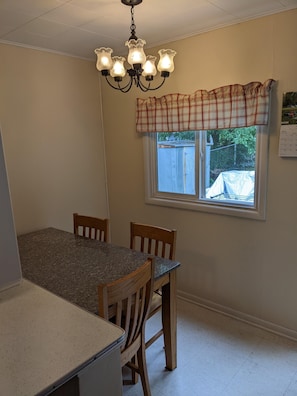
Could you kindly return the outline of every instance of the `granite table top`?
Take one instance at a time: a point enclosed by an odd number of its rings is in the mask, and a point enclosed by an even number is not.
[[[112,281],[130,273],[144,263],[149,255],[124,247],[76,236],[72,233],[52,228],[48,228],[18,236],[18,246],[23,277],[61,297],[93,313],[98,313],[98,299],[97,288],[98,284]],[[179,262],[155,257],[155,280],[178,268],[180,264]]]

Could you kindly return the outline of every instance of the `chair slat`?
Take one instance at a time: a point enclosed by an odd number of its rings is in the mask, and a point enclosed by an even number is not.
[[[109,236],[109,219],[103,219],[95,217],[86,216],[77,214],[78,213],[73,213],[73,218],[74,234],[82,236],[91,239],[96,239],[100,241],[108,242]]]

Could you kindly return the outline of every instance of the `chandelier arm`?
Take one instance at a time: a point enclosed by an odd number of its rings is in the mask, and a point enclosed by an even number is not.
[[[132,87],[133,83],[132,79],[130,77],[130,82],[125,86],[124,87],[120,87],[120,84],[118,83],[119,88],[118,88],[121,92],[125,93],[129,92]]]
[[[147,86],[142,82],[140,78],[136,78],[135,80],[135,76],[130,76],[130,80],[125,86],[121,86],[119,81],[118,83],[117,81],[117,85],[112,84],[111,80],[110,82],[107,75],[105,78],[109,86],[124,93],[125,93],[129,92],[132,87],[133,83],[143,92],[153,91],[158,89],[165,83],[166,77],[164,77],[162,81],[159,85],[155,87],[151,87],[151,83],[149,82]]]
[[[131,89],[132,85],[132,80],[130,77],[130,80],[125,86],[121,87],[119,82],[118,81],[117,85],[114,85],[109,81],[108,76],[105,76],[105,78],[110,87],[111,87],[115,89],[125,93],[129,91]]]
[[[140,89],[142,92],[146,92],[150,90],[151,90],[150,85],[150,81],[146,87],[139,79],[137,87],[140,88]]]
[[[120,86],[120,82],[117,82],[118,88],[116,88],[123,92],[127,92],[131,89],[133,81],[132,80],[130,76],[130,81],[128,81],[128,83],[122,87]]]
[[[138,87],[144,92],[157,90],[158,89],[165,83],[166,77],[164,77],[162,82],[157,86],[155,87],[151,87],[151,85],[150,81],[146,87],[143,82],[139,79],[138,83]]]

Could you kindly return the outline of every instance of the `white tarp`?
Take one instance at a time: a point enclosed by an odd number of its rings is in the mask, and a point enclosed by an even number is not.
[[[206,198],[213,199],[223,199],[240,200],[249,201],[254,200],[254,187],[255,171],[245,171],[233,170],[231,171],[227,171],[221,172],[210,188],[208,190],[206,194]]]

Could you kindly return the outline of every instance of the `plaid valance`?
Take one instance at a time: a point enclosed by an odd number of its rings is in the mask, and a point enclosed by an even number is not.
[[[263,83],[257,82],[251,82],[245,85],[236,84],[220,87],[210,91],[203,90],[199,90],[190,95],[178,94],[169,94],[159,98],[153,97],[145,99],[137,98],[137,118],[136,122],[137,132],[172,132],[191,131],[215,129],[224,129],[257,125],[266,125],[268,121],[270,93],[274,80],[270,79]]]

